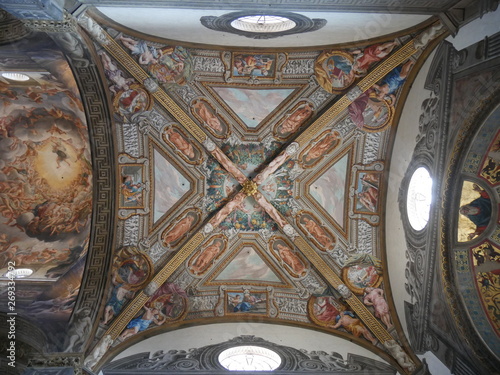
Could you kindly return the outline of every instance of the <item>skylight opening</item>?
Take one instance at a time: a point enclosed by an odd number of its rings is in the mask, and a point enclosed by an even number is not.
[[[275,352],[269,349],[257,346],[237,346],[225,350],[221,352],[218,358],[220,364],[229,371],[272,371],[278,368],[281,364],[281,357]]]
[[[26,81],[30,79],[30,77],[26,75],[21,73],[11,72],[6,72],[1,75],[5,78],[16,81]]]
[[[427,169],[423,167],[418,167],[412,175],[408,188],[407,201],[407,214],[409,222],[413,229],[418,231],[424,229],[428,222],[430,214],[430,208],[432,201],[432,179]]]
[[[15,269],[6,273],[5,273],[4,277],[8,278],[9,279],[16,279],[28,277],[32,274],[33,274],[33,270],[28,268],[18,268],[20,269]]]
[[[281,32],[293,29],[296,25],[296,23],[290,19],[286,17],[270,15],[252,15],[240,17],[231,22],[231,26],[238,30],[250,32],[257,32],[268,33]]]

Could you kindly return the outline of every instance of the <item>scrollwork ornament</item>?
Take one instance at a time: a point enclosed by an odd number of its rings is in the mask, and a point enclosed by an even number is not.
[[[344,299],[349,299],[351,296],[352,298],[352,293],[348,287],[344,284],[339,284],[337,288],[337,289],[341,295]]]
[[[297,142],[293,142],[287,146],[285,151],[287,155],[292,156],[298,152],[300,146],[299,145]]]
[[[453,57],[452,62],[452,66],[454,70],[458,69],[461,65],[463,65],[468,55],[468,53],[467,49],[462,49],[464,50],[458,51],[456,52]]]
[[[203,232],[206,236],[207,235],[213,232],[214,229],[212,224],[211,223],[207,223],[203,228]]]
[[[153,78],[149,77],[150,78],[145,79],[143,83],[144,86],[150,93],[154,93],[159,90],[159,86],[158,84]]]
[[[363,92],[359,86],[354,86],[353,88],[348,91],[346,95],[349,100],[353,102],[362,94],[363,94]]]
[[[203,144],[207,150],[207,151],[212,152],[216,149],[217,146],[216,145],[211,139],[208,138],[207,137],[203,143]]]
[[[98,24],[91,18],[85,14],[82,14],[78,19],[78,24],[86,30],[88,31],[91,36],[97,40],[100,44],[105,45],[109,44],[110,42],[106,33],[99,24]]]
[[[428,45],[430,41],[436,37],[444,31],[443,28],[444,30],[443,24],[439,23],[437,23],[426,30],[419,35],[414,39],[414,48],[417,49],[422,49]]]
[[[114,340],[112,339],[111,335],[106,335],[98,344],[93,350],[87,358],[85,359],[84,364],[87,367],[92,369],[100,360],[104,355],[112,344]]]
[[[401,367],[411,373],[415,370],[416,367],[414,363],[410,358],[403,350],[399,344],[394,340],[389,340],[384,342],[385,347],[391,354]]]
[[[288,224],[286,224],[283,226],[283,230],[286,235],[291,238],[292,238],[292,240],[298,236],[298,234],[295,229],[294,229],[292,225]]]
[[[144,288],[143,292],[149,297],[153,295],[159,287],[159,285],[153,280]]]

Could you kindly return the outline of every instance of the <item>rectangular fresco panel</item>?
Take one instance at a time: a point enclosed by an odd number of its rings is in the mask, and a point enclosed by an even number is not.
[[[378,212],[379,185],[380,183],[380,173],[374,172],[359,172],[357,176],[357,184],[355,204],[355,212],[362,213],[370,213],[374,214]]]
[[[253,293],[246,290],[244,291],[226,292],[226,299],[227,302],[226,307],[226,314],[239,314],[243,313],[256,314],[267,314],[267,293]]]
[[[235,54],[233,57],[233,69],[232,73],[234,77],[252,77],[250,76],[261,77],[274,78],[276,69],[276,62],[277,58],[276,54]]]
[[[144,208],[143,175],[143,165],[122,165],[120,168],[120,177],[122,182],[120,194],[120,208]]]

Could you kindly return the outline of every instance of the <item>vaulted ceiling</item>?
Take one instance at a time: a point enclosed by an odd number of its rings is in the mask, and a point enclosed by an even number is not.
[[[401,373],[416,373],[423,365],[408,341],[407,319],[398,300],[404,282],[406,240],[385,224],[401,214],[395,210],[389,171],[397,170],[400,157],[406,166],[415,146],[412,138],[406,151],[396,140],[402,116],[407,120],[405,102],[421,68],[432,72],[428,58],[457,22],[457,1],[405,2],[397,13],[385,13],[375,9],[302,2],[294,10],[311,19],[320,18],[327,21],[319,30],[267,39],[256,39],[206,28],[198,21],[203,16],[222,16],[240,8],[241,3],[147,2],[140,8],[107,1],[95,5],[67,6],[66,19],[53,31],[50,25],[27,21],[30,32],[22,41],[0,48],[3,72],[22,72],[28,79],[22,82],[8,77],[0,78],[2,109],[2,194],[1,274],[24,267],[35,271],[27,279],[17,281],[15,309],[27,320],[22,324],[43,324],[40,330],[32,328],[45,342],[31,345],[41,352],[79,353],[83,367],[96,372],[129,347],[129,352],[147,338],[190,327],[201,336],[205,325],[246,322],[303,328],[312,337],[318,331],[339,342],[349,342],[349,352],[374,357]],[[476,176],[463,185],[462,205],[480,196],[497,199],[495,141],[480,153],[492,155],[490,170],[486,163],[470,173],[490,180],[473,189]],[[488,327],[478,332],[488,350],[495,350],[495,316],[486,306],[494,306],[494,294],[477,294],[486,308],[479,313]],[[478,272],[496,270],[496,234],[489,236],[490,254],[483,243],[470,252],[490,259]],[[481,237],[473,224],[456,229],[464,236],[458,243]],[[485,137],[495,140],[497,127],[493,119],[482,128]],[[409,177],[398,171],[396,179],[407,187]],[[495,286],[494,274],[480,276]],[[2,295],[9,298],[8,282]],[[495,233],[493,220],[487,232]],[[495,204],[489,218],[498,213]],[[409,111],[420,115],[418,106]]]

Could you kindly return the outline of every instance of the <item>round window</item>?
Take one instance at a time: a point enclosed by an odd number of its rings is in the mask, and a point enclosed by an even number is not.
[[[418,167],[412,175],[408,188],[407,199],[407,213],[410,224],[416,231],[424,229],[429,219],[430,211],[430,207],[432,200],[432,179],[427,169],[423,167]]]
[[[218,360],[221,365],[228,370],[233,371],[272,371],[279,367],[281,363],[281,357],[275,352],[269,349],[257,346],[238,346],[227,349],[220,353]]]

